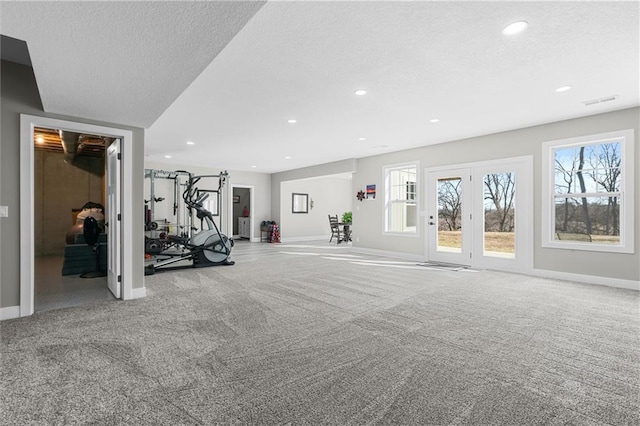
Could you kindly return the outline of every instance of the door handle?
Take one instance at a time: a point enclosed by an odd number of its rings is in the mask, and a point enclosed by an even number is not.
[[[435,222],[430,221],[429,224],[429,225],[433,225],[431,226],[435,225]]]

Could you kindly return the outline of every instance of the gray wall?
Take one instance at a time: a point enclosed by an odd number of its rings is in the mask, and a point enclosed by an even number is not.
[[[130,127],[112,123],[107,123],[46,113],[43,110],[32,69],[23,65],[2,61],[0,65],[1,77],[0,97],[1,101],[0,160],[0,205],[9,206],[9,217],[0,220],[0,307],[20,306],[20,259],[18,247],[20,242],[20,113],[62,119],[77,122],[127,129],[133,131],[133,158],[123,157],[123,165],[131,161],[134,170],[140,173],[134,173],[133,186],[134,199],[143,199],[144,141],[144,129]],[[140,255],[133,258],[133,288],[140,288],[144,286],[143,204],[133,206],[133,233],[141,237],[134,240],[133,252]]]
[[[534,157],[534,268],[562,272],[632,280],[640,280],[640,186],[638,179],[640,168],[640,149],[638,142],[640,135],[640,107],[532,127],[377,156],[359,159],[353,179],[354,192],[368,184],[376,184],[379,195],[383,189],[382,166],[419,160],[419,210],[425,210],[424,197],[425,168],[529,155]],[[542,142],[615,131],[630,128],[635,131],[635,239],[635,254],[626,254],[550,249],[541,247]],[[358,224],[358,239],[354,239],[354,246],[425,256],[425,230],[423,225],[420,238],[412,238],[383,235],[383,197],[377,196],[375,201],[356,202],[353,214],[354,222]]]

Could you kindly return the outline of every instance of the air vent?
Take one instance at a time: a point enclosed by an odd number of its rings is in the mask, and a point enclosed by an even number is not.
[[[609,96],[597,99],[590,100],[584,101],[583,102],[584,105],[587,106],[603,103],[617,100],[618,99],[618,95],[612,95],[614,96]]]

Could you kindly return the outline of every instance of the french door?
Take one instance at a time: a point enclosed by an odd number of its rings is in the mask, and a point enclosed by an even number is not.
[[[429,261],[450,263],[475,267],[526,272],[532,269],[533,226],[532,217],[532,157],[520,157],[512,159],[470,164],[463,167],[442,168],[427,170],[427,256]]]
[[[470,188],[470,169],[465,168],[428,172],[427,202],[428,210],[428,221],[429,261],[449,263],[463,265],[470,265],[471,247],[471,201],[472,192]]]

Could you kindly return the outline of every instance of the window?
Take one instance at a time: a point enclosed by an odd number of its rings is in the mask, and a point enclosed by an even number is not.
[[[417,234],[417,202],[418,204],[416,176],[417,164],[409,164],[405,165],[385,167],[385,232],[411,234]]]
[[[548,159],[544,162],[543,178],[546,182],[543,203],[543,246],[549,247],[633,253],[633,152],[634,138],[633,129],[611,133],[544,143],[544,158]]]

